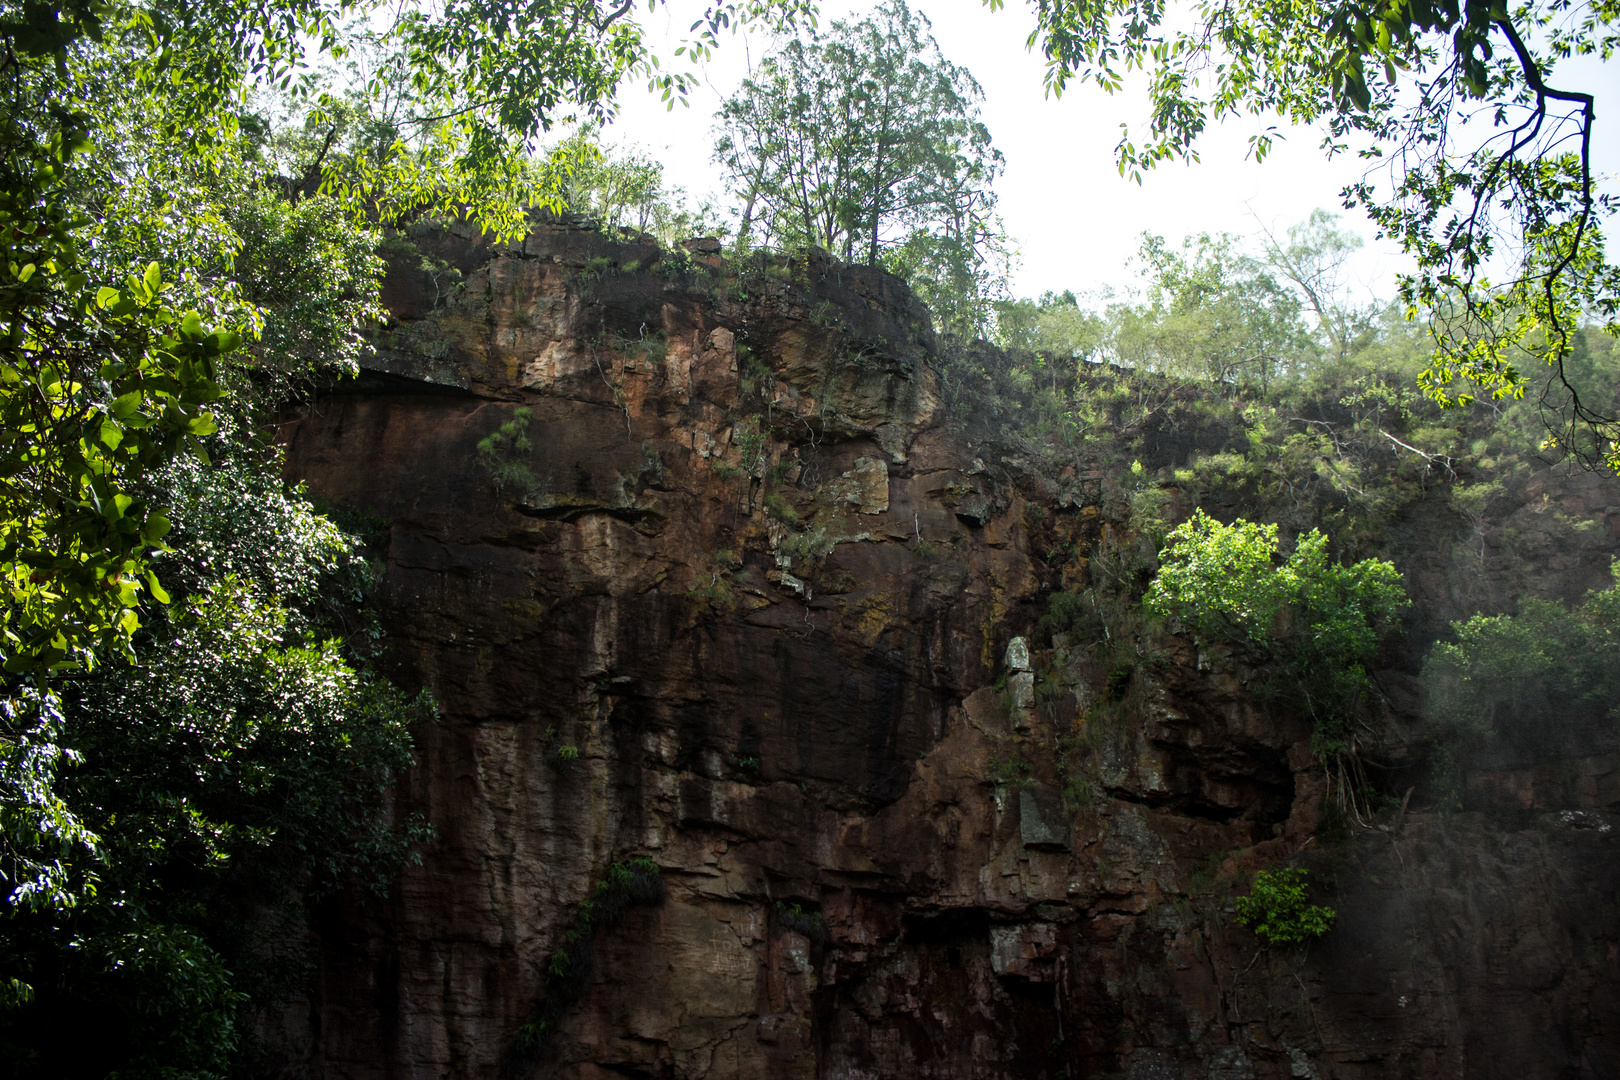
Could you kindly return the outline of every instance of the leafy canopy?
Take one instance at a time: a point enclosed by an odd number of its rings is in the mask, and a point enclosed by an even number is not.
[[[1039,24],[1029,39],[1047,57],[1046,85],[1059,94],[1076,78],[1117,93],[1135,70],[1146,73],[1150,110],[1146,131],[1125,129],[1115,152],[1121,173],[1140,181],[1143,171],[1173,159],[1197,160],[1199,139],[1211,123],[1238,115],[1318,126],[1329,154],[1354,150],[1369,162],[1367,178],[1343,191],[1346,207],[1362,206],[1383,233],[1397,238],[1419,266],[1400,286],[1410,312],[1426,311],[1436,349],[1420,384],[1433,399],[1447,406],[1525,396],[1538,366],[1545,442],[1588,466],[1603,462],[1620,472],[1620,418],[1608,407],[1606,387],[1582,384],[1570,364],[1579,327],[1589,318],[1620,334],[1620,272],[1606,256],[1601,222],[1616,204],[1595,189],[1591,158],[1596,106],[1591,94],[1557,88],[1552,81],[1556,61],[1577,54],[1609,59],[1620,42],[1620,3],[1531,0],[1511,9],[1497,0],[1384,0],[1368,5],[1301,4],[1288,0],[1200,1],[1184,20],[1165,0],[1032,0]],[[1263,160],[1279,133],[1268,125],[1250,138],[1251,155]]]
[[[952,329],[983,332],[988,323],[988,297],[982,295],[1002,246],[992,186],[1004,166],[979,115],[980,87],[967,70],[943,58],[926,18],[899,0],[888,0],[859,22],[834,22],[827,34],[796,37],[765,59],[720,111],[715,155],[740,206],[739,241],[761,232],[769,243],[785,248],[816,247],[893,270],[910,279],[938,318]]]
[[[35,4],[0,0],[0,585],[0,663],[11,676],[86,666],[100,651],[126,649],[143,595],[164,596],[148,557],[162,546],[168,519],[135,491],[142,476],[180,455],[204,456],[198,439],[215,429],[211,407],[224,393],[221,366],[247,344],[281,362],[355,350],[353,311],[300,309],[306,283],[287,278],[256,294],[240,290],[233,260],[267,232],[294,243],[313,239],[323,218],[346,217],[358,222],[428,211],[467,216],[484,227],[508,233],[524,228],[530,205],[556,201],[546,172],[530,165],[535,138],[557,121],[609,117],[621,81],[643,74],[674,100],[687,92],[690,74],[661,72],[624,5],[478,0],[401,7],[333,0]],[[235,168],[258,95],[290,94],[295,112],[320,141],[293,190],[328,200],[300,207],[247,198],[228,216],[207,189],[256,185]],[[733,20],[757,17],[788,24],[808,11],[794,0],[723,0],[700,19],[686,53],[700,57]],[[316,69],[321,60],[351,64],[342,90]],[[274,244],[256,242],[247,257],[276,257]],[[296,326],[303,340],[276,337]]]
[[[1295,550],[1279,567],[1275,562],[1280,546],[1277,526],[1238,520],[1228,527],[1199,510],[1171,533],[1161,556],[1161,568],[1145,599],[1151,613],[1164,617],[1175,615],[1199,637],[1258,643],[1286,630],[1278,623],[1285,613],[1298,613],[1306,622],[1311,640],[1326,651],[1361,659],[1376,649],[1378,629],[1408,604],[1399,574],[1387,560],[1366,559],[1347,567],[1329,560],[1326,537],[1315,529],[1297,539]]]
[[[383,894],[429,832],[418,816],[393,823],[385,795],[411,759],[409,727],[433,721],[432,704],[400,693],[356,666],[369,649],[368,627],[352,606],[371,586],[371,574],[349,538],[282,483],[274,466],[215,441],[215,466],[180,461],[152,477],[175,524],[163,560],[173,602],[152,612],[133,640],[139,664],[107,664],[75,680],[50,724],[59,740],[74,749],[77,765],[50,778],[49,793],[71,820],[94,823],[95,843],[70,843],[59,833],[27,833],[25,815],[7,813],[7,858],[0,864],[9,912],[0,941],[0,979],[19,989],[21,999],[0,1013],[0,1053],[17,1066],[87,1075],[222,1074],[240,1043],[249,1009],[269,1009],[305,976],[298,942],[309,904],[347,885]],[[86,1015],[96,1015],[103,1039],[74,1038]]]

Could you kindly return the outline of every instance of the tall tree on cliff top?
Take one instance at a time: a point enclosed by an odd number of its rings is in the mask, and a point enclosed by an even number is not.
[[[1606,258],[1601,222],[1617,205],[1595,188],[1591,156],[1595,119],[1594,96],[1554,85],[1554,61],[1578,54],[1609,60],[1620,43],[1620,1],[1534,0],[1512,8],[1500,0],[1382,0],[1349,4],[1301,4],[1286,0],[1199,1],[1184,20],[1163,0],[1031,0],[1039,25],[1030,38],[1047,56],[1047,86],[1058,94],[1075,78],[1117,92],[1136,68],[1147,72],[1151,115],[1146,132],[1125,132],[1116,150],[1119,169],[1134,178],[1163,160],[1197,158],[1197,140],[1211,121],[1246,114],[1320,126],[1330,154],[1353,149],[1387,171],[1345,190],[1345,205],[1359,207],[1418,259],[1418,271],[1401,282],[1405,303],[1428,314],[1437,350],[1420,383],[1431,397],[1447,406],[1539,391],[1547,444],[1584,465],[1620,469],[1620,428],[1609,387],[1580,385],[1570,365],[1581,324],[1594,319],[1620,334],[1620,270]],[[1253,156],[1263,159],[1278,134],[1270,126],[1250,140]]]
[[[930,33],[928,20],[899,0],[889,0],[860,22],[835,22],[827,35],[794,39],[765,61],[721,109],[716,155],[741,206],[740,237],[761,231],[770,243],[786,248],[814,246],[872,265],[886,264],[917,282],[943,322],[955,329],[981,329],[988,304],[953,309],[949,296],[981,290],[999,238],[992,185],[1004,164],[977,112],[982,90],[965,69],[945,60]]]

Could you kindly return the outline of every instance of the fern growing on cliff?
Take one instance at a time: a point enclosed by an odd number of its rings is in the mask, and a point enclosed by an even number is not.
[[[533,416],[530,409],[519,407],[513,410],[511,418],[477,443],[477,454],[480,461],[490,473],[497,495],[504,489],[522,495],[532,491],[539,483],[534,473],[521,458],[533,447],[527,433]]]

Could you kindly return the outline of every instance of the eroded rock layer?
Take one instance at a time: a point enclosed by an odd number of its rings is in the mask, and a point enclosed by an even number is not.
[[[1549,752],[1508,746],[1467,775],[1466,798],[1444,810],[1418,802],[1333,845],[1320,836],[1324,782],[1302,725],[1257,697],[1245,667],[1178,646],[1136,690],[1139,706],[1083,789],[1055,765],[1089,694],[1107,694],[1111,672],[1055,695],[1042,678],[1075,642],[1031,633],[1050,592],[1075,585],[1087,551],[1124,533],[1109,499],[1122,480],[1104,467],[1045,470],[1019,441],[946,404],[928,315],[895,278],[828,262],[765,264],[745,278],[563,225],[541,225],[523,243],[501,247],[453,231],[416,237],[428,259],[399,261],[386,294],[395,317],[367,374],[288,415],[288,471],[330,504],[364,513],[382,538],[384,624],[402,680],[427,686],[442,708],[398,805],[426,814],[439,836],[385,906],[333,908],[318,927],[319,975],[273,1037],[275,1072],[330,1077],[952,1077],[1602,1077],[1620,1070],[1620,875],[1610,814],[1620,796],[1620,756],[1604,728]],[[1308,951],[1260,950],[1214,884],[1290,857],[1313,859],[1337,890],[1338,927]],[[1419,506],[1392,527],[1390,545],[1417,598],[1416,625],[1469,615],[1481,592],[1519,587],[1443,553],[1436,516]],[[1520,494],[1513,513],[1582,512],[1601,527],[1545,571],[1566,596],[1601,583],[1620,528],[1619,500],[1601,479],[1543,474]],[[590,932],[579,915],[611,864],[637,855],[656,862],[666,895]],[[1423,741],[1409,655],[1384,672],[1380,754],[1395,760]],[[593,962],[568,995],[546,994],[570,931],[589,940]]]

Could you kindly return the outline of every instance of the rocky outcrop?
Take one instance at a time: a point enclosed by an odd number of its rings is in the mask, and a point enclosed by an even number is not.
[[[1601,737],[1574,757],[1484,761],[1457,806],[1407,805],[1338,840],[1322,822],[1324,781],[1301,724],[1255,697],[1240,659],[1199,657],[1188,643],[1133,689],[1138,708],[1103,737],[1099,771],[1082,785],[1058,766],[1088,696],[1108,695],[1112,672],[1095,671],[1054,695],[1050,675],[1073,642],[1030,634],[1049,594],[1083,573],[1080,555],[1119,531],[1106,495],[1119,478],[1083,464],[1049,476],[965,412],[946,415],[927,311],[890,275],[816,259],[727,268],[553,223],[510,245],[425,229],[415,239],[430,259],[400,261],[386,291],[393,318],[364,377],[320,395],[286,417],[287,470],[324,499],[386,523],[382,612],[401,681],[428,686],[441,706],[398,803],[432,820],[439,836],[382,909],[334,905],[316,928],[320,962],[311,996],[287,1010],[266,1060],[278,1075],[381,1077],[1204,1077],[1602,1077],[1620,1070],[1620,862],[1614,855],[1620,753]],[[1230,895],[1251,868],[1302,859],[1334,886],[1339,926],[1309,951],[1265,950],[1232,920]],[[556,1024],[534,1038],[552,961],[610,864],[637,855],[657,862],[667,894],[590,937],[595,963]],[[1454,563],[1431,553],[1418,511],[1395,537],[1431,620],[1459,615]],[[1386,754],[1415,763],[1423,738],[1408,673],[1386,671]],[[1597,584],[1613,535],[1575,554],[1561,580]],[[1537,479],[1550,500],[1588,480]],[[1603,528],[1620,526],[1614,507],[1593,505]]]

